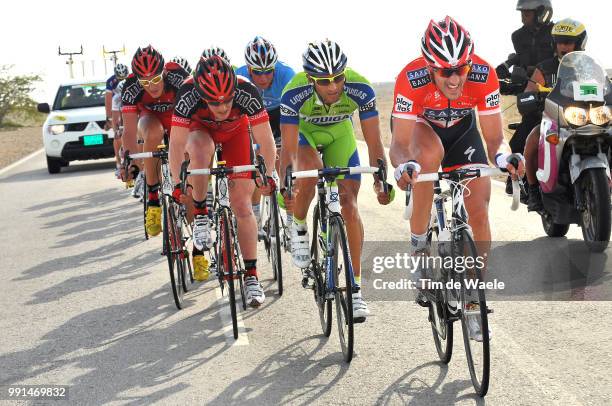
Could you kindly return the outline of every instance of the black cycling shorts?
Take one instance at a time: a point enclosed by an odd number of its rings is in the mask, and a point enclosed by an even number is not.
[[[442,162],[442,167],[443,171],[449,171],[464,166],[472,164],[481,164],[488,165],[487,155],[479,132],[477,126],[477,120],[473,111],[471,115],[464,118],[458,123],[451,127],[445,128],[441,128],[434,124],[430,124],[431,127],[441,140],[444,150],[444,156]]]

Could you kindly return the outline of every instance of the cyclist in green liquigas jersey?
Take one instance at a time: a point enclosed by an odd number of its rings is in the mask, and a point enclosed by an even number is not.
[[[303,55],[303,72],[299,73],[286,85],[281,98],[281,132],[282,136],[281,179],[284,179],[287,166],[292,164],[293,170],[309,170],[324,167],[351,167],[360,165],[352,119],[353,112],[358,111],[363,135],[368,147],[370,166],[377,166],[377,159],[385,159],[381,138],[374,90],[364,77],[347,67],[347,58],[337,43],[327,40],[309,44]],[[291,229],[291,251],[294,265],[302,269],[310,265],[310,248],[306,218],[310,204],[314,196],[317,179],[297,179],[291,199],[283,192],[288,211],[293,211],[294,219]],[[341,210],[346,226],[356,284],[361,284],[360,260],[364,232],[357,206],[357,197],[360,186],[360,175],[350,175],[338,178]],[[360,292],[353,294],[353,318],[364,318],[370,313]],[[381,182],[375,180],[374,189],[380,204],[388,204],[392,197],[383,193]],[[316,149],[317,145],[323,145],[323,163]]]

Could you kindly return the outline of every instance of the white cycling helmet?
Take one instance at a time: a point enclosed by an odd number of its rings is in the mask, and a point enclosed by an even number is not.
[[[123,64],[119,63],[115,66],[114,71],[114,73],[116,77],[120,80],[126,79],[129,74],[129,70],[127,66]]]
[[[262,70],[266,70],[273,69],[277,61],[278,57],[275,47],[269,41],[257,35],[253,40],[248,43],[245,52],[245,57],[246,63],[250,68]]]
[[[205,59],[207,59],[212,56],[217,55],[224,59],[230,66],[231,64],[230,59],[226,53],[222,48],[213,46],[213,47],[208,48],[203,50],[201,57]]]
[[[303,54],[303,68],[306,73],[312,76],[319,76],[334,75],[341,72],[346,68],[347,62],[347,57],[336,42],[326,40],[307,44],[308,48]]]

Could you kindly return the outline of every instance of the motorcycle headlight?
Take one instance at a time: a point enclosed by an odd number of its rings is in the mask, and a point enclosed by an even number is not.
[[[55,135],[57,135],[63,133],[65,130],[65,126],[60,124],[61,125],[54,125],[50,126],[50,132]]]
[[[610,121],[612,114],[611,110],[610,110],[609,106],[599,106],[601,107],[591,108],[589,112],[589,117],[591,122],[596,125],[602,126],[606,124]]]
[[[586,110],[579,107],[571,106],[566,108],[564,112],[564,116],[568,123],[577,126],[582,126],[587,124],[588,120],[588,115]]]

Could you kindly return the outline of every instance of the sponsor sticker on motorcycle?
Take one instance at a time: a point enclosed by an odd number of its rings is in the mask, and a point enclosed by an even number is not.
[[[577,82],[573,82],[574,100],[579,101],[597,101],[602,102],[604,101],[603,94],[603,87],[600,83]]]

